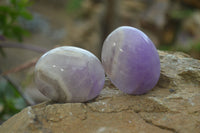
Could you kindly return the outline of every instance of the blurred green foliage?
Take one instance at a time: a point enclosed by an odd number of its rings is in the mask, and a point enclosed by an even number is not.
[[[193,14],[194,11],[191,9],[185,9],[181,10],[172,10],[169,14],[170,18],[177,20],[182,20],[188,17]]]
[[[196,52],[200,52],[200,42],[194,42],[192,45],[192,50],[193,48]]]
[[[185,47],[180,45],[175,46],[171,45],[161,45],[157,48],[160,50],[167,51],[179,51],[184,52],[188,54],[194,53],[197,52],[195,53],[200,53],[200,41],[193,41],[186,46]]]
[[[31,14],[27,9],[31,4],[32,3],[28,0],[9,0],[7,4],[4,4],[0,5],[0,41],[4,41],[5,38],[16,39],[21,42],[24,35],[28,35],[28,32],[19,25],[18,20],[21,17],[29,20],[33,19]],[[26,103],[17,91],[17,89],[8,81],[4,79],[0,78],[0,122],[2,122],[21,110],[22,109],[26,106]],[[0,54],[5,55],[4,51],[0,47]]]
[[[170,45],[159,45],[158,48],[160,50],[167,51],[172,50],[172,46]]]
[[[31,4],[32,3],[28,0],[9,0],[9,3],[5,5],[0,5],[0,35],[3,35],[5,37],[17,39],[18,41],[22,41],[22,38],[23,36],[28,34],[29,33],[25,30],[18,24],[17,19],[20,17],[22,17],[28,20],[32,19],[32,15],[31,14],[27,9]]]
[[[184,47],[182,46],[183,47],[177,46],[173,48],[178,51],[182,51],[189,54],[192,52],[200,52],[200,42],[198,41],[193,41],[190,43],[189,44],[187,47]]]
[[[7,81],[3,79],[1,79],[0,82],[0,121],[2,121],[6,120],[10,117],[18,112],[26,106],[26,104],[23,99],[12,84]]]
[[[66,9],[67,7],[67,12],[70,13],[75,12],[73,11],[78,11],[79,7],[80,8],[83,1],[81,0],[68,0],[67,5]]]

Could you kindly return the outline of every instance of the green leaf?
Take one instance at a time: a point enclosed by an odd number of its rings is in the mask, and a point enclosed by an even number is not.
[[[19,98],[18,98],[14,100],[14,104],[15,108],[19,110],[23,109],[26,105],[23,99],[21,97]]]
[[[7,83],[4,79],[3,81],[0,77],[1,81],[0,79],[0,97],[2,97],[4,92],[5,92],[5,89],[7,85]]]
[[[67,7],[67,12],[71,13],[72,12],[80,8],[81,6],[82,0],[68,0]]]
[[[31,20],[33,18],[31,14],[29,12],[25,11],[21,11],[20,13],[20,17],[21,16],[26,19],[29,20]]]
[[[200,52],[200,42],[193,42],[195,43],[191,44],[193,50],[199,52]]]
[[[174,10],[169,13],[170,17],[174,19],[180,19],[181,20],[186,18],[190,16],[191,14],[192,16],[193,10],[189,9],[184,9],[186,10]]]
[[[18,8],[22,9],[26,7],[30,6],[29,0],[18,0],[17,4]]]
[[[10,2],[12,5],[16,5],[17,4],[17,0],[10,0]]]
[[[4,26],[5,24],[6,26],[6,16],[1,14],[0,12],[0,31]],[[1,33],[2,33],[2,32],[1,31]]]
[[[0,34],[4,35],[6,37],[10,38],[14,38],[18,40],[18,41],[22,41],[24,35],[27,35],[27,31],[20,27],[17,21],[18,18],[21,17],[26,18],[24,19],[31,20],[32,18],[32,16],[27,9],[28,5],[29,7],[31,3],[30,0],[10,0],[10,4],[8,5],[0,6]]]
[[[6,120],[7,119],[13,115],[18,112],[26,106],[25,102],[24,101],[14,86],[5,80],[2,80],[2,77],[0,80],[0,103],[3,107],[3,109],[0,113],[0,119]]]
[[[0,6],[0,13],[10,12],[8,11],[10,11],[10,7],[8,6]]]
[[[17,37],[15,38],[19,40],[17,41],[20,41],[21,43],[24,29],[20,28],[22,27],[17,26],[13,26],[12,28],[13,36]]]

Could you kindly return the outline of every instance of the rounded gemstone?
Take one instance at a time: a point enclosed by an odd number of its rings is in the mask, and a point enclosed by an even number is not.
[[[100,92],[104,85],[105,77],[104,70],[100,62],[97,57],[88,51],[80,48],[69,46],[65,46],[63,47],[59,47],[51,50],[44,54],[38,61],[35,67],[35,82],[40,92],[46,96],[54,101],[61,102],[85,102],[94,98],[98,96]]]
[[[101,56],[104,69],[107,75],[111,80],[111,81],[117,88],[126,93],[131,94],[143,94],[147,92],[153,88],[159,80],[160,72],[160,61],[158,53],[152,41],[141,31],[135,28],[127,26],[122,26],[113,31],[106,39],[104,42]]]

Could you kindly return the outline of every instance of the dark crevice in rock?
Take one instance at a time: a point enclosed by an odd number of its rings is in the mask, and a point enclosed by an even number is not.
[[[36,110],[32,108],[31,109],[33,115],[34,113],[34,117],[32,118],[33,122],[34,123],[30,123],[28,127],[29,130],[43,130],[43,122],[39,120],[41,119],[39,117],[41,116],[38,115]]]
[[[170,131],[174,133],[178,133],[175,129],[163,126],[164,125],[158,125],[151,122],[153,121],[147,120],[141,117],[141,119],[142,119],[147,123],[154,126],[159,128],[162,129]]]
[[[84,110],[84,117],[81,119],[82,121],[87,120],[88,116],[88,112],[86,103],[82,103],[81,105],[81,109]]]

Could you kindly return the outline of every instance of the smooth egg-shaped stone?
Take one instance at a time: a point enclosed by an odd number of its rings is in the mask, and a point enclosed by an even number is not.
[[[35,82],[40,92],[52,100],[58,102],[85,102],[94,98],[98,96],[100,92],[104,85],[105,77],[104,70],[98,58],[94,55],[88,51],[80,48],[69,46],[62,46],[64,47],[59,47],[51,50],[43,55],[38,61],[35,67]]]
[[[152,41],[141,31],[136,28],[131,27],[127,26],[122,26],[113,31],[106,39],[104,42],[101,56],[104,69],[107,75],[111,80],[112,83],[119,89],[124,92],[128,94],[133,94],[137,95],[146,93],[150,90],[155,86],[159,79],[160,73],[160,61],[158,53]]]

